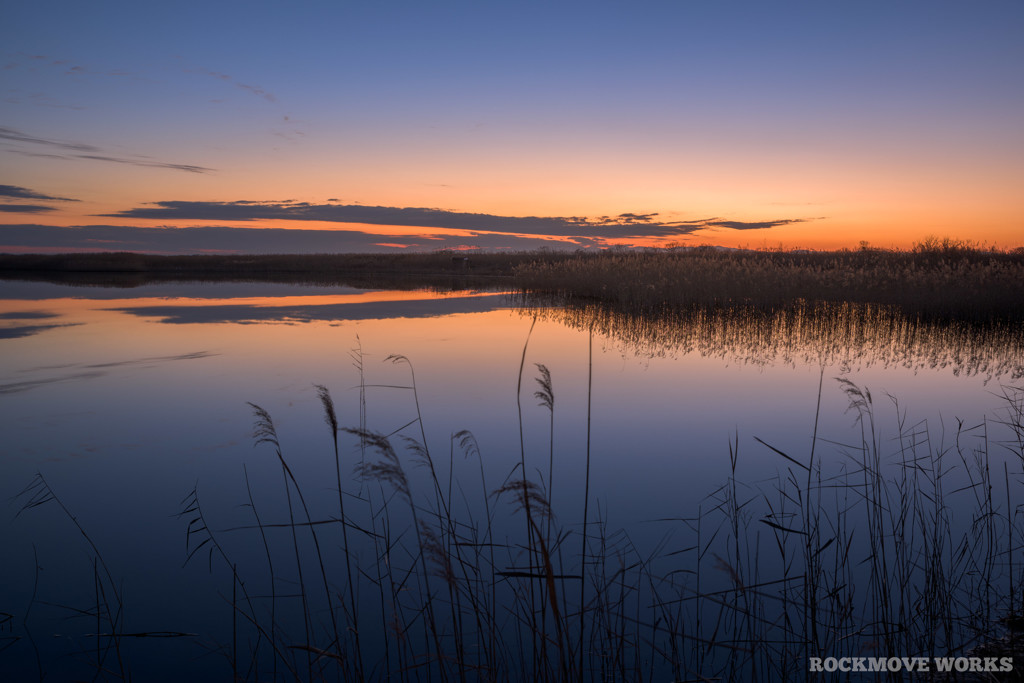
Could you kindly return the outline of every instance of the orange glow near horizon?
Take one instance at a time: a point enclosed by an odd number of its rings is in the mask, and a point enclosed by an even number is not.
[[[1004,249],[1024,246],[1024,203],[1011,186],[1014,175],[1008,169],[990,170],[968,186],[957,185],[954,178],[930,177],[905,167],[906,176],[894,182],[891,175],[872,179],[867,168],[851,168],[803,181],[793,168],[782,167],[774,178],[766,168],[732,170],[731,179],[723,168],[710,169],[706,178],[679,173],[657,176],[654,170],[613,188],[615,178],[599,171],[545,187],[541,184],[486,188],[478,181],[465,188],[410,188],[399,181],[391,191],[366,192],[358,205],[409,207],[513,217],[615,216],[627,212],[655,214],[653,222],[689,222],[712,219],[741,222],[794,221],[787,224],[758,229],[698,228],[677,235],[602,239],[600,226],[581,228],[578,235],[601,239],[606,246],[661,247],[675,244],[823,249],[854,248],[863,241],[882,248],[907,249],[928,236],[946,237]],[[473,234],[540,239],[572,245],[570,238],[544,234],[492,233],[483,223],[479,230],[302,220],[226,220],[156,219],[109,215],[178,197],[180,201],[213,202],[293,200],[313,204],[355,204],[352,197],[335,197],[324,180],[310,180],[301,193],[293,191],[304,182],[294,178],[276,189],[268,179],[254,179],[250,187],[235,183],[199,190],[196,179],[185,177],[154,191],[152,185],[117,168],[113,176],[126,182],[120,186],[106,175],[96,179],[97,189],[88,201],[59,203],[53,211],[37,214],[0,214],[0,225],[41,224],[62,227],[101,225],[156,228],[221,227],[358,232],[392,237],[375,243],[383,249],[406,247],[397,236],[426,240],[443,237],[465,238],[465,246],[473,246]],[[80,179],[63,194],[86,195]],[[42,252],[50,249],[10,248],[17,251]],[[51,192],[62,194],[60,184],[53,184]]]

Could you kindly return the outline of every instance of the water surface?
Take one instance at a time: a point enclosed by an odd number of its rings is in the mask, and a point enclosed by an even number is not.
[[[97,625],[82,615],[98,603],[96,550],[124,593],[124,632],[197,634],[179,637],[127,639],[123,655],[136,675],[147,680],[228,679],[232,580],[203,553],[186,566],[188,518],[176,517],[197,490],[209,527],[219,530],[252,524],[251,500],[272,521],[284,521],[280,467],[272,448],[254,445],[252,401],[269,412],[288,463],[312,501],[326,505],[337,498],[332,443],[315,385],[324,385],[333,395],[340,425],[426,442],[453,499],[479,518],[487,492],[523,474],[547,488],[558,521],[578,533],[590,443],[590,516],[629,531],[630,543],[652,548],[667,537],[664,519],[692,516],[731,475],[730,443],[741,479],[753,483],[776,477],[790,464],[762,442],[807,463],[817,419],[819,442],[855,443],[861,431],[841,379],[871,390],[880,432],[898,432],[897,424],[918,425],[939,444],[960,430],[971,440],[1005,410],[1007,387],[1021,383],[1024,344],[1020,330],[917,321],[884,309],[844,306],[779,313],[700,311],[656,320],[614,314],[595,307],[528,306],[520,296],[484,291],[394,291],[256,283],[175,283],[116,288],[5,281],[0,283],[0,408],[3,436],[2,540],[6,557],[0,609],[6,615],[0,659],[15,678],[37,678],[39,666],[55,680],[95,670]],[[344,488],[354,501],[367,494],[352,469],[368,456],[351,434],[341,439]],[[253,531],[222,533],[236,563],[258,563],[263,549]],[[551,370],[554,416],[537,402],[539,363]],[[27,507],[37,472],[60,502]],[[466,458],[452,435],[470,429],[479,446],[480,463]],[[424,469],[408,467],[414,495],[426,496],[432,486]],[[844,449],[819,446],[818,455],[841,467]],[[514,507],[487,499],[501,508],[499,527],[515,517]]]

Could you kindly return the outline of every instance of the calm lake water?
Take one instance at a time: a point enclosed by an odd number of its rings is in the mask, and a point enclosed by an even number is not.
[[[1024,372],[1024,336],[1019,328],[971,328],[914,322],[888,312],[836,307],[815,313],[739,315],[704,311],[657,322],[623,318],[595,309],[524,305],[521,297],[485,291],[387,291],[261,283],[173,283],[121,288],[1,281],[0,291],[0,401],[3,573],[0,598],[0,679],[11,680],[91,678],[98,668],[131,671],[136,680],[229,680],[238,649],[232,605],[242,599],[223,558],[206,543],[186,565],[186,557],[206,536],[187,536],[196,490],[205,522],[260,600],[265,548],[254,526],[253,507],[266,525],[287,522],[283,475],[272,444],[254,446],[252,402],[267,410],[294,478],[322,522],[338,512],[333,441],[315,385],[331,391],[340,425],[390,435],[407,467],[412,498],[428,499],[434,486],[426,468],[413,466],[404,436],[427,444],[447,500],[477,520],[491,504],[498,531],[522,523],[509,501],[484,495],[523,473],[549,490],[554,516],[570,535],[581,529],[589,441],[589,517],[628,534],[629,545],[666,555],[686,546],[664,519],[692,518],[715,505],[713,496],[731,476],[730,446],[737,452],[736,476],[749,491],[795,467],[770,447],[807,463],[818,415],[816,456],[824,468],[841,468],[863,433],[842,379],[871,392],[883,454],[899,451],[899,426],[929,438],[932,452],[955,443],[1008,440],[998,421]],[[355,465],[373,457],[352,434],[341,433],[342,488],[352,506],[386,488],[354,477]],[[117,628],[124,636],[117,652],[109,651],[104,575],[119,591]],[[550,370],[555,410],[539,406],[538,363]],[[275,591],[294,594],[296,579],[280,560]],[[467,457],[454,436],[465,429],[475,436],[480,456]],[[265,659],[263,672],[242,672],[253,680],[273,677]],[[338,568],[338,541],[322,552]],[[270,540],[287,551],[290,535]]]

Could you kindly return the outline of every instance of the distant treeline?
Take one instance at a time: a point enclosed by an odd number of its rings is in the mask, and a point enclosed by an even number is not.
[[[185,255],[158,255],[131,253],[26,254],[20,255],[0,254],[0,279],[29,279],[89,286],[132,287],[155,282],[178,281],[250,281],[400,289],[423,288],[452,289],[498,287],[515,288],[512,279],[515,268],[538,258],[538,253],[473,254],[471,259],[456,252],[439,251],[424,253],[378,254]]]
[[[364,254],[196,255],[158,255],[122,252],[111,253],[39,254],[0,254],[0,270],[11,271],[146,273],[158,278],[185,275],[197,279],[226,276],[258,279],[264,276],[283,274],[301,280],[306,276],[314,279],[324,276],[336,277],[347,274],[392,274],[435,275],[465,272],[471,265],[474,273],[485,275],[510,275],[516,266],[543,257],[537,252],[495,253],[473,253],[471,257],[451,250],[424,253]]]
[[[166,256],[126,253],[0,255],[0,278],[37,279],[83,284],[135,284],[164,280],[246,280],[327,284],[340,283],[382,287],[500,287],[573,300],[596,301],[636,313],[658,312],[696,305],[784,306],[799,302],[832,301],[896,305],[911,313],[990,319],[1024,319],[1024,248],[1011,251],[985,250],[961,242],[929,240],[906,252],[866,248],[826,252],[733,250],[716,248],[693,248],[559,252],[540,251],[491,253],[442,251],[426,253],[286,255],[196,255]]]

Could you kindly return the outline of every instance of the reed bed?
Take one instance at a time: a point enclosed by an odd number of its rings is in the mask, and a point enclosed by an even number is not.
[[[360,411],[346,427],[327,387],[316,387],[324,418],[322,473],[303,481],[290,466],[289,434],[279,432],[269,412],[252,403],[259,467],[277,470],[280,493],[254,492],[245,471],[249,524],[228,528],[209,518],[198,485],[181,502],[190,571],[215,571],[223,580],[224,612],[231,634],[204,639],[225,680],[248,681],[769,681],[850,680],[849,674],[810,671],[811,657],[1015,657],[1019,625],[1024,615],[1024,521],[1019,513],[1024,472],[1024,387],[1003,387],[1004,410],[976,425],[958,424],[953,433],[936,438],[927,422],[909,424],[895,399],[880,409],[867,387],[822,377],[819,392],[843,391],[855,428],[850,439],[831,442],[818,433],[819,415],[809,416],[807,451],[788,453],[761,441],[758,448],[778,459],[778,474],[769,481],[745,482],[739,436],[725,446],[731,471],[725,483],[703,500],[682,504],[677,516],[657,522],[666,530],[654,547],[641,547],[589,489],[589,424],[583,480],[553,482],[554,440],[539,452],[519,443],[520,463],[498,480],[489,477],[473,433],[455,431],[446,444],[427,443],[413,362],[401,355],[386,360],[408,372],[408,383],[388,387],[408,399],[413,419],[388,435],[370,429],[366,419],[367,368],[358,348],[352,355],[359,374]],[[118,645],[133,634],[123,632],[121,597],[97,547],[88,540],[96,558],[96,676],[129,679],[130,667]],[[538,365],[531,382],[523,355],[517,387],[521,411],[542,410],[554,431],[558,413],[557,370]],[[24,509],[56,503],[75,520],[41,477],[26,489]],[[885,408],[897,412],[897,433],[880,434],[876,415]],[[582,510],[566,510],[563,491],[571,485],[585,490]],[[904,673],[873,673],[873,680],[904,680]],[[326,481],[333,487],[330,497],[308,495]]]
[[[868,249],[818,252],[723,250],[712,248],[678,250],[577,253],[571,259],[537,260],[516,269],[516,283],[526,291],[556,294],[569,301],[598,301],[634,313],[659,313],[701,306],[754,306],[769,308],[816,302],[841,302],[898,306],[912,314],[982,320],[1024,318],[1024,250],[1004,252],[980,250],[957,242],[928,241],[907,252]]]
[[[249,280],[390,287],[493,287],[556,295],[565,300],[599,302],[636,313],[679,311],[696,305],[777,307],[809,302],[844,302],[900,306],[906,313],[978,320],[1024,320],[1024,249],[998,250],[958,241],[928,238],[906,252],[863,247],[829,252],[703,248],[586,251],[470,252],[445,251],[401,254],[213,255],[166,256],[130,253],[0,255],[0,276],[89,284],[111,284],[113,276],[136,284],[170,280]]]

